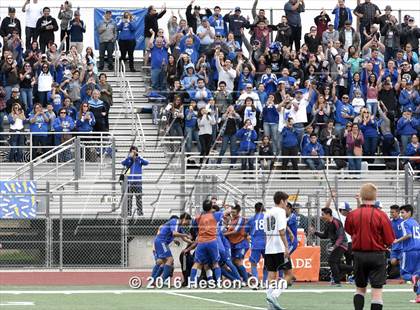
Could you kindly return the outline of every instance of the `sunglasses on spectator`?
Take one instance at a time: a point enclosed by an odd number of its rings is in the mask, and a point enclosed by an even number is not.
[[[342,99],[349,99],[349,97],[345,96],[343,96]]]
[[[60,114],[66,114],[66,111],[61,111]]]

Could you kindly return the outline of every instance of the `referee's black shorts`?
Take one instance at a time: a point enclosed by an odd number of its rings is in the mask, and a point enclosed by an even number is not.
[[[372,288],[382,288],[386,281],[386,267],[387,269],[386,261],[385,252],[380,251],[372,252],[358,252],[353,252],[354,262],[354,269],[355,283],[357,287],[362,288],[366,288],[369,280]]]
[[[277,272],[281,267],[284,263],[284,253],[277,253],[273,254],[265,254],[264,259],[265,265],[265,269],[270,272]]]

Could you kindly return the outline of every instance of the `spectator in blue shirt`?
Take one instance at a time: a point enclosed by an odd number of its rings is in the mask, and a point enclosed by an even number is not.
[[[402,117],[398,120],[397,125],[397,134],[399,134],[401,138],[402,148],[402,153],[405,155],[407,146],[412,136],[412,135],[417,134],[417,126],[419,125],[419,121],[415,118],[412,117],[412,110],[411,108],[407,108],[403,113]]]
[[[409,160],[411,164],[414,168],[415,170],[419,170],[420,168],[420,145],[419,140],[416,134],[413,134],[411,138],[411,142],[407,145],[406,150],[404,155],[407,156],[414,157]]]
[[[353,107],[350,103],[349,96],[345,93],[339,101],[336,96],[333,100],[335,105],[335,112],[334,117],[336,124],[335,122],[335,127],[338,133],[342,136],[344,131],[344,129],[347,124],[348,123],[353,121],[354,115],[354,111]]]
[[[60,108],[58,116],[54,121],[53,126],[55,132],[62,132],[63,134],[56,135],[54,141],[55,139],[55,145],[59,145],[71,139],[73,135],[69,134],[74,128],[75,124],[72,118],[67,115],[67,110],[64,108]],[[66,150],[59,155],[59,160],[63,162],[67,161],[71,159],[71,155],[70,150]]]
[[[378,124],[374,116],[369,113],[369,111],[364,110],[362,116],[361,114],[362,122],[360,128],[363,134],[365,141],[363,148],[363,156],[375,156],[377,149],[379,138],[378,128]],[[373,163],[374,159],[369,159],[367,160],[369,163]]]
[[[29,115],[30,130],[32,134],[32,159],[36,158],[38,155],[42,155],[45,151],[45,147],[47,144],[47,138],[49,118],[47,113],[43,111],[42,105],[39,103],[34,104],[34,110]]]
[[[76,131],[79,132],[92,132],[94,126],[96,122],[94,115],[90,110],[89,112],[89,107],[88,103],[83,103],[77,116],[76,127]]]
[[[168,61],[168,49],[163,41],[163,37],[159,37],[154,40],[155,36],[155,32],[152,32],[152,37],[150,41],[148,47],[150,51],[151,57],[151,81],[152,91],[163,92],[161,95],[167,95],[164,93],[167,89],[167,81],[166,76]]]
[[[228,37],[227,36],[227,26],[226,22],[223,20],[223,16],[219,13],[221,13],[221,9],[219,6],[215,6],[213,15],[208,18],[208,20],[210,24],[210,26],[214,28],[216,36],[220,36],[224,38]]]
[[[185,147],[185,152],[189,154],[192,150],[192,142],[196,140],[198,151],[201,152],[201,149],[199,141],[198,128],[197,122],[198,116],[198,112],[197,103],[193,100],[192,100],[189,106],[190,107],[185,108],[184,114],[185,116],[185,140],[186,138]]]
[[[128,188],[124,194],[128,195],[127,204],[128,205],[127,212],[128,216],[132,216],[132,200],[135,195],[136,197],[136,207],[138,216],[143,216],[142,199],[142,166],[148,166],[149,162],[141,157],[136,146],[131,146],[129,155],[121,164],[126,168],[127,180]]]
[[[196,35],[190,30],[190,32],[186,35],[182,37],[179,45],[180,53],[185,53],[189,55],[192,63],[195,64],[197,63],[199,58],[200,38]]]
[[[407,108],[411,108],[413,110],[411,111],[416,111],[417,108],[420,103],[420,96],[418,91],[414,89],[413,90],[413,86],[412,81],[408,81],[405,88],[401,91],[399,98],[399,102],[401,107],[401,111]]]
[[[134,65],[134,53],[136,42],[135,31],[136,31],[133,20],[133,15],[127,11],[123,13],[123,18],[117,27],[119,32],[118,41],[120,49],[121,55],[121,61],[125,61],[128,53],[130,72],[136,72]]]
[[[313,170],[322,170],[324,166],[324,161],[320,158],[318,157],[324,156],[324,150],[322,146],[318,141],[318,136],[314,133],[313,132],[310,136],[310,141],[305,147],[303,150],[302,155],[305,156],[312,156],[315,158],[305,158],[305,162],[310,169]]]
[[[255,142],[257,138],[257,134],[253,127],[250,119],[246,119],[244,123],[244,127],[237,131],[236,136],[240,141],[239,155],[244,156],[251,156],[247,158],[242,158],[242,162],[241,169],[244,170],[248,170],[252,171],[254,168],[254,159],[252,156],[254,155],[256,148]]]
[[[274,103],[274,95],[270,94],[268,98],[266,106],[263,109],[262,113],[264,133],[267,136],[272,140],[273,152],[276,156],[279,152],[278,148],[279,134],[278,128],[279,124],[279,115],[277,107]]]
[[[286,126],[282,129],[282,156],[298,156],[298,148],[299,144],[298,139],[298,134],[293,126],[293,118],[288,118]],[[284,157],[282,163],[282,170],[287,170],[287,166],[290,159],[293,166],[293,170],[298,170],[298,162],[297,158],[290,158]]]
[[[69,22],[68,31],[70,38],[70,46],[76,46],[77,50],[79,54],[82,54],[83,50],[83,35],[86,31],[86,26],[84,22],[80,19],[80,11],[76,10],[74,14],[74,19]]]

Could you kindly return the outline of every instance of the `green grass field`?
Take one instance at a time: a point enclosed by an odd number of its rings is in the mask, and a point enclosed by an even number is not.
[[[267,309],[264,290],[253,291],[247,290],[192,290],[180,289],[164,290],[128,289],[124,287],[0,287],[0,309],[74,310],[89,310],[93,309],[108,310],[127,310],[131,309],[160,310],[250,309]],[[317,309],[324,310],[349,310],[353,309],[352,305],[353,287],[348,285],[341,288],[333,288],[321,286],[295,285],[279,297],[280,304],[290,310],[313,310]],[[385,290],[384,299],[385,304],[384,309],[397,310],[419,309],[419,305],[409,302],[415,297],[409,285],[402,285],[394,286],[388,285]]]

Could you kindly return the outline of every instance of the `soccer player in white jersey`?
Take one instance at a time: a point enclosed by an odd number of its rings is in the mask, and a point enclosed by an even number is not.
[[[268,272],[268,280],[267,295],[268,309],[282,310],[283,309],[279,304],[277,300],[282,291],[285,281],[279,281],[278,276],[278,271],[282,265],[288,261],[289,257],[286,235],[286,229],[287,225],[286,212],[288,196],[286,193],[278,191],[274,195],[274,200],[275,206],[266,212],[264,216],[264,230],[266,235],[265,256],[265,267]]]

